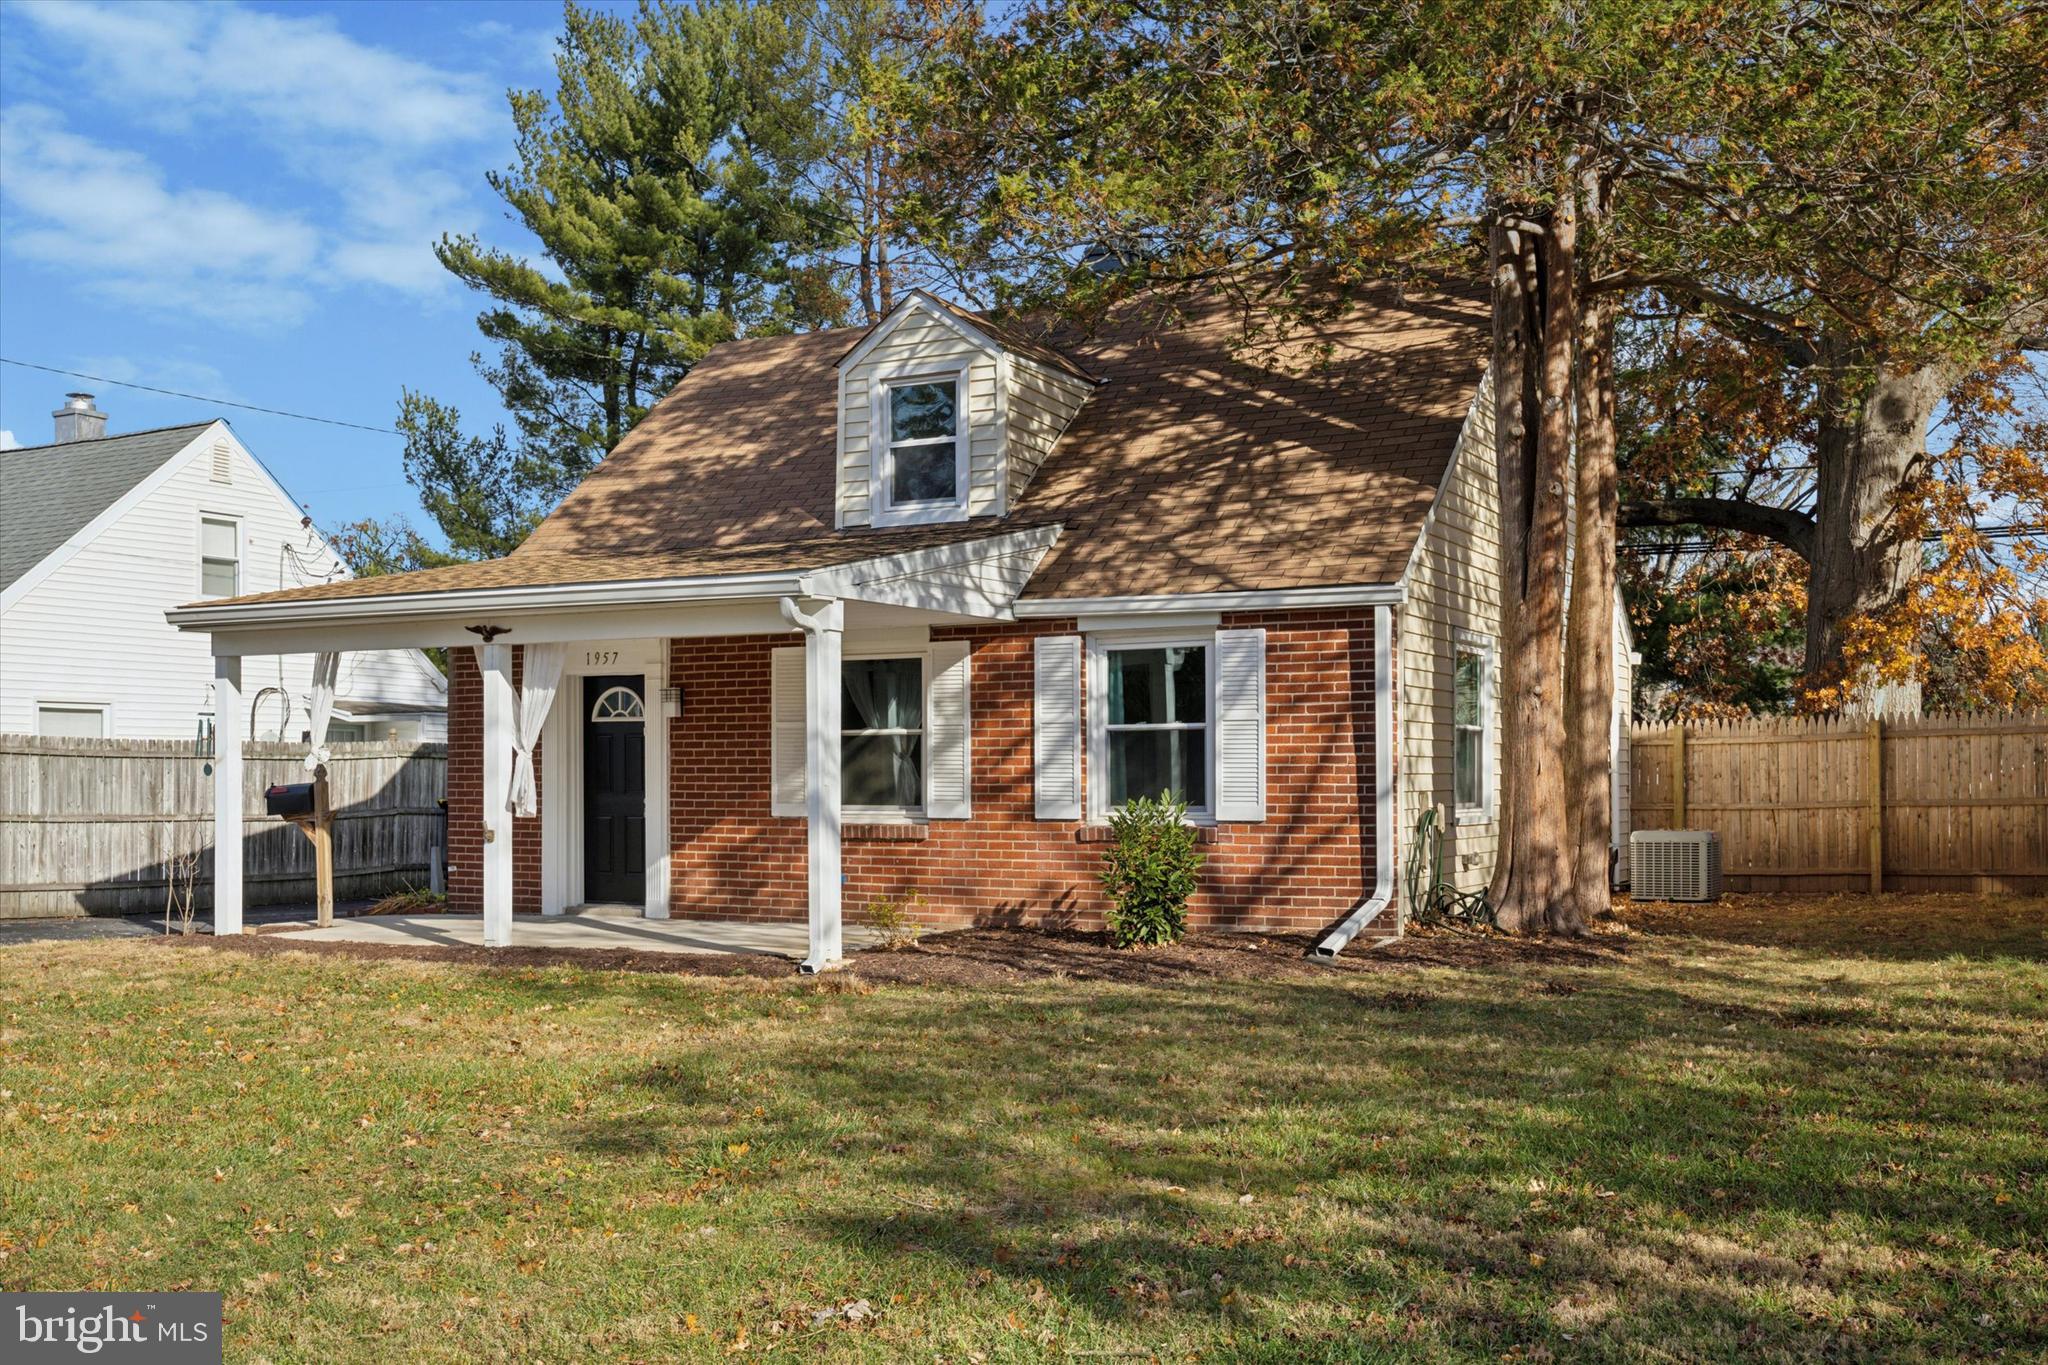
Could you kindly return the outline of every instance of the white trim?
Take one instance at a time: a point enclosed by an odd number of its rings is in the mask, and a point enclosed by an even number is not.
[[[1181,630],[1188,631],[1214,630],[1221,627],[1222,612],[1164,612],[1139,614],[1122,614],[1082,615],[1077,618],[1077,628],[1083,635],[1107,631],[1129,631],[1135,629]]]
[[[862,365],[870,353],[913,312],[922,313],[940,322],[972,345],[991,351],[1002,350],[1001,343],[990,334],[966,322],[922,290],[913,290],[902,297],[892,310],[871,327],[867,335],[836,364],[842,376]]]
[[[1202,806],[1189,805],[1188,820],[1192,824],[1209,825],[1215,822],[1217,665],[1214,632],[1130,629],[1086,635],[1083,702],[1087,733],[1086,818],[1091,824],[1106,821],[1109,813],[1108,716],[1107,655],[1113,651],[1183,647],[1204,649],[1205,712],[1203,749],[1205,800]],[[1193,724],[1147,726],[1151,729],[1193,729]]]
[[[929,643],[910,648],[891,647],[886,644],[872,644],[868,636],[861,634],[862,648],[843,643],[841,653],[842,678],[845,665],[857,661],[914,660],[919,663],[919,683],[920,725],[916,733],[920,739],[919,756],[919,800],[916,806],[858,806],[844,804],[842,791],[842,812],[845,818],[860,823],[926,823],[930,804],[930,739],[932,658]],[[908,730],[848,730],[842,713],[840,743],[849,734],[907,734]],[[806,693],[806,706],[812,700]]]
[[[196,605],[171,609],[165,616],[182,629],[305,623],[324,620],[380,620],[393,616],[445,615],[515,610],[570,611],[595,606],[770,600],[800,588],[803,574],[794,570],[759,573],[678,578],[609,580],[590,583],[400,593],[337,598],[224,605]]]
[[[971,477],[970,362],[958,365],[909,363],[869,376],[870,524],[878,528],[958,522],[968,519]],[[948,383],[954,391],[953,442],[955,495],[951,500],[925,500],[896,505],[891,490],[894,458],[893,421],[889,403],[894,387]],[[942,438],[933,438],[917,444],[939,447]]]
[[[38,697],[33,700],[33,716],[35,723],[35,733],[39,736],[43,735],[42,714],[45,709],[81,713],[90,712],[99,714],[101,725],[100,738],[114,738],[112,702],[80,700],[63,697]]]
[[[1018,601],[1012,610],[1018,619],[1062,618],[1092,615],[1142,616],[1171,611],[1287,610],[1342,606],[1388,606],[1400,604],[1405,590],[1397,583],[1330,586],[1309,588],[1210,592],[1108,597],[1035,598]]]
[[[581,679],[610,674],[640,677],[645,729],[644,783],[646,840],[644,917],[651,919],[668,919],[670,862],[668,777],[671,719],[650,701],[666,684],[667,641],[661,639],[571,641],[566,651],[560,694],[545,723],[540,754],[542,797],[542,913],[557,914],[586,903],[583,837],[583,722],[588,710],[581,701]],[[592,645],[612,658],[592,662]]]
[[[200,430],[187,445],[173,454],[148,475],[102,511],[0,593],[0,612],[10,609],[72,558],[178,474],[209,438],[226,429],[225,424],[217,419]]]
[[[211,510],[203,502],[197,510],[195,525],[195,554],[193,564],[196,582],[195,600],[206,600],[210,597],[224,599],[239,596],[246,577],[247,555],[247,537],[244,514],[237,512]],[[236,589],[234,593],[209,595],[205,590],[205,569],[207,558],[205,542],[206,526],[208,522],[228,524],[234,531]]]
[[[803,570],[653,579],[619,579],[585,583],[403,593],[232,604],[198,604],[170,609],[165,617],[179,629],[207,631],[243,630],[264,626],[300,627],[317,623],[387,624],[395,618],[479,618],[507,612],[574,612],[600,608],[633,608],[704,604],[773,605],[783,597],[846,596],[886,605],[916,605],[880,586],[922,574],[1036,552],[1041,556],[1061,535],[1059,526],[1044,526]],[[931,608],[1003,620],[1008,608],[977,610],[971,594],[957,593],[960,605]],[[521,635],[517,643],[538,642]]]
[[[1494,637],[1461,627],[1453,630],[1450,721],[1452,758],[1451,785],[1452,824],[1459,826],[1491,824],[1496,818],[1496,764],[1493,753],[1498,709],[1498,646]],[[1457,803],[1457,733],[1459,728],[1456,715],[1457,661],[1460,653],[1477,654],[1483,662],[1479,691],[1480,716],[1479,732],[1481,802],[1469,808]]]

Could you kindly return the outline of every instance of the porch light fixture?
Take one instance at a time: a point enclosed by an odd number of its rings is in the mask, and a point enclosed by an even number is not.
[[[676,684],[660,688],[661,708],[663,717],[667,719],[679,719],[683,716],[684,702],[684,689]]]

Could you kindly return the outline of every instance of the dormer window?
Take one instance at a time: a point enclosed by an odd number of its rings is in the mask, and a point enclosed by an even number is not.
[[[1035,342],[1005,341],[1000,326],[933,295],[913,290],[840,358],[835,525],[884,527],[953,522],[1006,515],[1093,391],[1093,381],[1073,363]]]
[[[921,375],[891,378],[878,385],[879,426],[886,437],[878,479],[881,513],[891,521],[949,520],[964,515],[969,472],[961,398],[960,374],[935,376]]]

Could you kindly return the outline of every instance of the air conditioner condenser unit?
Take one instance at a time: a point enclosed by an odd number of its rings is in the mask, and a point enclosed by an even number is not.
[[[1632,831],[1630,839],[1631,865],[1630,899],[1637,901],[1677,901],[1710,902],[1718,899],[1722,890],[1722,855],[1717,833],[1703,830]]]

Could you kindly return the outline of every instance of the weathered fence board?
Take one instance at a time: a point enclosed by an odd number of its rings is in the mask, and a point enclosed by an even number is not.
[[[1728,886],[1735,891],[1903,890],[2048,892],[2048,715],[1940,715],[1879,723],[1849,718],[1794,718],[1632,729],[1632,810],[1635,829],[1694,828],[1719,832]]]
[[[187,854],[201,855],[194,898],[202,909],[211,902],[213,787],[211,760],[188,741],[69,739],[0,735],[0,918],[162,910],[172,861]],[[427,884],[444,835],[440,801],[446,790],[446,746],[369,742],[332,745],[329,772],[336,811],[336,892],[346,900]],[[245,888],[250,905],[310,901],[315,890],[312,845],[298,831],[265,813],[263,790],[272,783],[305,781],[302,743],[258,742],[244,744]]]

